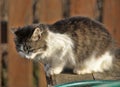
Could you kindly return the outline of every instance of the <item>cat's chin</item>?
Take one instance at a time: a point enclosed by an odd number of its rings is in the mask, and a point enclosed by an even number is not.
[[[40,53],[36,53],[26,54],[23,52],[18,52],[21,57],[29,59],[33,59]]]
[[[26,58],[25,54],[22,52],[18,52],[21,57]]]
[[[22,52],[18,52],[21,57],[29,59],[34,59],[30,56],[32,55],[28,55]]]

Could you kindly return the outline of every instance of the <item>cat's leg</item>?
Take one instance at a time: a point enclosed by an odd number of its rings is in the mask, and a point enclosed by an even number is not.
[[[74,69],[73,70],[74,73],[77,74],[88,74],[93,72],[90,70],[90,69],[83,65],[76,65]]]
[[[74,69],[74,71],[73,72],[77,74],[88,74],[92,73],[92,71],[88,69],[80,69],[82,70],[78,69]]]
[[[51,64],[49,66],[49,68],[48,66],[46,70],[46,74],[49,78],[49,76],[59,74],[63,71],[65,64],[64,62],[59,63],[61,62],[57,63],[57,62],[53,64],[55,65]]]
[[[75,68],[73,72],[77,74],[85,74],[95,72],[103,72],[105,70],[110,70],[112,67],[113,55],[110,54],[110,52],[106,52],[102,55],[97,57],[94,56],[85,61],[84,60],[84,64],[83,62],[80,66],[80,64],[75,66]]]
[[[103,72],[103,68],[102,70],[101,67],[103,63],[102,64],[101,60],[99,64],[99,60],[95,59],[95,60],[90,59],[92,60],[86,60],[84,63],[76,65],[73,71],[74,73],[79,74],[89,74],[95,72]],[[104,62],[104,61],[103,60],[103,62]]]

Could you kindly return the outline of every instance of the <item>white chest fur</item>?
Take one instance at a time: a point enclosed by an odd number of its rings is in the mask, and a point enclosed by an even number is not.
[[[43,53],[42,58],[49,58],[47,59],[52,58],[53,58],[57,61],[62,60],[71,62],[71,64],[75,64],[74,55],[72,50],[73,46],[74,46],[72,41],[70,37],[65,34],[62,34],[54,33],[50,31],[48,31],[48,38],[46,40],[48,48],[44,54]]]

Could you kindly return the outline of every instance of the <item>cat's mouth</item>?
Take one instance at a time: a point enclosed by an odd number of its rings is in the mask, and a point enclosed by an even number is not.
[[[26,53],[19,51],[21,52],[18,52],[20,56],[24,58],[31,59],[31,56],[27,54],[24,54]]]
[[[39,54],[41,54],[41,52],[31,53],[27,54],[23,52],[19,51],[21,52],[18,52],[21,57],[29,59],[33,59]]]

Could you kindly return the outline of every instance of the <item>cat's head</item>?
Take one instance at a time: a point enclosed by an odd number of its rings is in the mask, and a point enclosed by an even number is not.
[[[45,39],[47,38],[47,26],[42,24],[38,24],[40,25],[31,25],[23,27],[18,28],[16,29],[12,29],[12,33],[13,32],[15,37],[14,40],[16,47],[17,52],[23,57],[31,59],[33,59],[38,55],[42,54],[46,49],[47,47]]]

